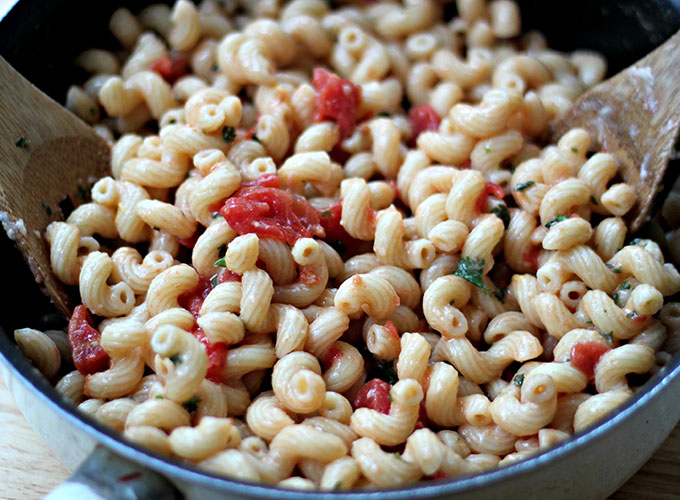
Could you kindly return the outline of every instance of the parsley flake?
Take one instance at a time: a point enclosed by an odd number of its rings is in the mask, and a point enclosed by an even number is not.
[[[22,148],[27,148],[31,141],[23,137],[20,137],[20,139],[19,137],[15,143],[15,146]]]
[[[328,208],[324,210],[319,214],[325,219],[330,219],[331,215],[331,210],[332,209]]]
[[[77,187],[78,195],[79,197],[84,200],[87,198],[87,191],[85,187],[80,184],[79,183]]]
[[[223,257],[214,262],[214,267],[226,267],[226,265],[225,258]]]
[[[226,143],[230,143],[234,141],[236,137],[236,131],[234,127],[232,126],[225,126],[222,130],[222,135],[223,139]]]
[[[173,356],[172,354],[169,358],[173,363],[177,365],[182,363],[182,360],[179,354],[174,354]]]
[[[508,289],[506,288],[498,288],[498,289],[492,292],[492,294],[499,302],[504,303],[504,299],[507,293],[508,293]]]
[[[218,72],[219,70],[219,65],[217,64],[213,64],[211,68],[213,72]]]
[[[378,117],[391,117],[391,114],[387,111],[382,111],[377,114]]]
[[[483,282],[483,278],[482,274],[485,262],[484,259],[469,257],[462,258],[453,274],[460,277],[481,289],[487,291],[487,288]]]
[[[577,153],[578,153],[578,149],[576,147],[572,147],[571,150],[572,152]]]
[[[43,201],[42,204],[43,208],[44,208],[48,215],[52,215],[52,210],[48,203]]]
[[[485,148],[484,149],[486,154],[490,153],[491,152],[491,148],[489,146],[485,146]]]
[[[396,384],[399,379],[396,371],[393,362],[380,360],[377,364],[377,371],[378,369],[377,377],[392,385]]]
[[[564,215],[558,215],[555,219],[545,224],[545,227],[548,228],[552,227],[553,225],[557,223],[568,219],[568,217]]]
[[[202,401],[200,397],[195,396],[182,403],[182,406],[190,413],[192,413],[196,411],[198,407],[198,404]]]
[[[598,203],[594,196],[591,195],[590,200],[590,202],[594,205],[598,206]]]
[[[535,184],[535,181],[531,180],[530,181],[524,182],[517,185],[512,191],[519,192],[523,191],[532,186]]]
[[[612,296],[612,298],[616,304],[618,301],[619,296],[618,293],[614,293]]]
[[[622,273],[622,267],[620,266],[617,267],[609,263],[606,263],[607,268],[609,268],[613,273],[618,274]]]
[[[503,223],[506,229],[508,228],[510,222],[510,218],[508,210],[506,204],[499,204],[491,209],[491,213],[495,214]]]
[[[620,288],[623,290],[630,290],[632,287],[630,283],[626,281],[625,280],[622,284],[621,282]]]
[[[164,396],[159,394],[160,395],[156,395],[155,398],[156,399],[164,399]]]
[[[597,330],[598,334],[605,338],[609,343],[613,344],[613,331],[611,331],[608,333],[606,333],[598,329]]]
[[[515,377],[513,379],[514,384],[519,387],[522,387],[525,377],[526,376],[522,373],[515,375]]]

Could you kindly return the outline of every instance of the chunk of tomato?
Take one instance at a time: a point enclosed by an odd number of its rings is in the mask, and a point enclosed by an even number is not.
[[[415,144],[418,136],[425,131],[438,131],[441,120],[440,118],[432,106],[427,104],[422,104],[411,108],[408,115],[408,119],[411,126],[411,143]]]
[[[590,380],[593,377],[595,368],[600,359],[610,348],[597,342],[589,341],[583,342],[576,342],[572,347],[570,355],[570,361],[571,365],[583,372]]]
[[[338,125],[342,138],[349,136],[355,128],[357,119],[357,111],[361,101],[361,95],[360,88],[348,80],[343,79],[323,68],[317,67],[313,73],[313,85],[317,93],[315,118],[316,122],[327,120],[333,121]]]
[[[292,245],[300,238],[318,236],[324,238],[325,234],[319,219],[319,212],[311,206],[305,198],[274,187],[253,186],[242,189],[226,201],[220,212],[231,227],[241,235],[251,233],[257,234],[261,238],[271,238],[285,241]]]
[[[481,213],[483,210],[489,195],[491,195],[501,200],[504,198],[505,194],[503,189],[500,185],[490,182],[486,182],[484,190],[479,196],[476,201],[475,209],[477,213]]]
[[[358,250],[363,244],[363,242],[350,236],[340,222],[342,213],[342,202],[338,201],[326,209],[320,212],[320,223],[324,230],[325,234],[325,241],[338,250],[343,250],[340,255],[346,258],[356,254]],[[375,213],[371,210],[368,217],[375,217]]]
[[[199,312],[205,299],[211,290],[212,286],[211,282],[201,276],[197,285],[189,292],[183,294],[178,297],[178,304],[183,308],[191,312],[196,319],[199,315]]]
[[[357,393],[354,400],[354,409],[366,407],[378,411],[384,414],[389,414],[391,404],[390,399],[390,384],[380,379],[375,378],[368,382],[361,387]]]
[[[164,78],[167,82],[172,84],[181,77],[187,74],[189,67],[189,63],[186,57],[175,51],[170,51],[167,56],[163,56],[153,61],[149,66],[150,70],[157,73]]]
[[[68,339],[71,347],[73,360],[77,370],[84,375],[88,375],[106,370],[109,366],[110,358],[101,346],[100,342],[101,336],[100,332],[92,326],[92,319],[88,310],[85,305],[79,305],[74,310],[70,319],[68,327]]]
[[[210,340],[200,328],[197,328],[191,333],[205,346],[208,357],[208,366],[206,376],[207,379],[215,383],[222,383],[222,372],[226,362],[228,350],[227,345],[221,342],[211,342]]]

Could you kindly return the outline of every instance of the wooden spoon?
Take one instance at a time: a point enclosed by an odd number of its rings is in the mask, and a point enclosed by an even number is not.
[[[565,114],[560,116],[551,126],[551,142],[555,142],[571,128],[580,127],[588,131],[593,143],[591,147],[604,149],[615,157],[619,164],[624,180],[633,187],[638,196],[638,202],[629,215],[630,232],[636,231],[647,219],[655,197],[660,188],[671,155],[678,136],[680,121],[680,30],[663,44],[642,59],[613,77],[592,88],[577,99]]]
[[[83,202],[83,194],[93,181],[110,172],[110,147],[91,127],[40,91],[12,68],[4,59],[0,57],[0,212],[0,219],[8,235],[19,248],[43,291],[49,295],[60,311],[69,316],[75,304],[80,303],[76,287],[68,288],[59,281],[51,270],[49,251],[43,234],[50,221],[65,219],[61,207],[65,203],[74,207]]]

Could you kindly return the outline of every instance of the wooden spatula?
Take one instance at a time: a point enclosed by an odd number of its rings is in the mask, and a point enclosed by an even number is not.
[[[618,162],[624,179],[634,188],[638,196],[638,202],[628,220],[632,232],[636,231],[648,217],[655,196],[659,190],[680,129],[680,31],[667,41],[641,60],[609,79],[594,87],[576,100],[569,110],[557,119],[551,127],[551,142],[555,142],[571,128],[580,127],[588,131],[596,149],[602,148],[614,156]]]
[[[95,133],[91,127],[44,94],[13,69],[4,59],[0,58],[0,218],[8,235],[18,246],[38,282],[60,310],[68,317],[72,309],[79,301],[77,291],[69,289],[57,280],[51,269],[49,251],[43,236],[46,225],[53,220],[63,220],[61,206],[72,203],[74,207],[82,202],[83,190],[95,180],[109,172],[110,149],[106,142]]]

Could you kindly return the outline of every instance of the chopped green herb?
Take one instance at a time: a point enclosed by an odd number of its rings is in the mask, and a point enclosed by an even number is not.
[[[212,214],[212,218],[215,219],[222,216],[223,215],[219,212],[216,212]]]
[[[598,329],[597,330],[598,334],[599,334],[603,337],[608,340],[608,342],[613,344],[613,331],[611,331],[608,333],[606,333]]]
[[[484,259],[478,258],[466,257],[462,258],[453,274],[462,278],[472,284],[487,292],[487,288],[483,282],[483,278],[482,274],[485,262]]]
[[[23,137],[20,137],[15,143],[16,146],[21,148],[25,148],[30,144],[30,140],[27,139]]]
[[[89,113],[94,116],[96,113],[96,109],[94,107],[90,107],[89,109]]]
[[[590,200],[590,202],[594,205],[598,206],[598,203],[594,196],[591,195]]]
[[[48,215],[52,215],[52,210],[48,203],[46,202],[42,202],[42,205],[45,210],[46,211]]]
[[[400,460],[404,460],[403,458],[399,452],[395,452],[397,453],[394,453],[395,457]]]
[[[571,150],[572,152],[577,153],[578,153],[578,149],[576,147],[572,147]]]
[[[160,395],[156,395],[155,398],[156,399],[164,399],[164,396],[159,394]]]
[[[213,64],[211,68],[213,72],[218,72],[219,70],[219,65],[217,64]]]
[[[226,143],[230,143],[234,141],[236,137],[236,131],[234,127],[232,126],[225,126],[222,131],[222,135],[223,139]]]
[[[499,302],[504,303],[504,299],[509,289],[505,288],[498,288],[498,289],[492,292],[492,294]]]
[[[524,381],[525,375],[522,373],[515,375],[514,379],[513,380],[514,384],[519,387],[522,387]]]
[[[618,303],[618,297],[619,297],[618,293],[614,293],[612,296],[612,300],[613,299],[615,303]]]
[[[212,279],[211,281],[211,285],[214,287],[217,287],[215,286],[219,285],[219,275],[216,274]]]
[[[525,190],[535,184],[535,181],[531,180],[519,184],[515,186],[514,191],[516,192],[520,192]]]
[[[585,323],[591,325],[593,324],[592,320],[589,319],[585,321]]]
[[[198,407],[198,404],[202,401],[200,397],[195,396],[182,403],[182,406],[190,413],[192,413],[196,411]]]
[[[618,274],[622,273],[622,267],[620,266],[615,266],[609,263],[606,263],[606,265],[613,273]]]
[[[377,114],[378,117],[391,117],[391,114],[389,112],[385,111],[382,111]]]
[[[489,146],[485,146],[484,151],[485,149],[485,153],[487,153],[487,154],[491,152],[491,148]]]
[[[79,197],[84,200],[87,198],[87,191],[85,187],[80,184],[77,187]]]
[[[332,209],[328,208],[324,210],[323,210],[320,215],[325,219],[330,219],[331,215],[331,210]]]
[[[157,226],[152,226],[153,230],[158,231],[162,230]]]
[[[627,313],[626,316],[628,319],[632,319],[638,315],[633,311],[631,311]]]
[[[377,364],[377,371],[378,369],[377,377],[393,386],[397,381],[398,383],[399,378],[395,369],[393,362],[380,360]]]
[[[251,138],[251,140],[255,141],[256,142],[261,143],[260,139],[259,138],[256,134],[253,134]]]
[[[169,124],[173,124],[177,123],[177,120],[173,118],[169,120],[168,123]]]
[[[506,229],[508,228],[510,222],[510,218],[508,210],[506,204],[499,204],[491,209],[491,213],[495,214],[503,223]]]
[[[226,267],[226,265],[225,258],[223,257],[214,262],[214,267]]]
[[[455,306],[455,299],[451,299],[452,300],[448,303],[452,306]]]
[[[172,355],[168,358],[175,364],[181,364],[182,362],[182,360],[179,354],[175,354],[173,355]]]
[[[336,240],[336,241],[329,243],[333,248],[340,256],[344,256],[345,252],[346,252],[346,248],[345,244],[341,241],[340,240]]]
[[[640,238],[634,238],[630,243],[630,245],[639,245],[641,242]]]
[[[545,224],[545,227],[548,228],[552,227],[553,225],[557,223],[568,219],[568,217],[564,215],[558,215],[555,219]]]
[[[620,288],[623,290],[628,290],[632,289],[632,287],[630,283],[626,281],[625,280],[622,284],[621,282]]]

